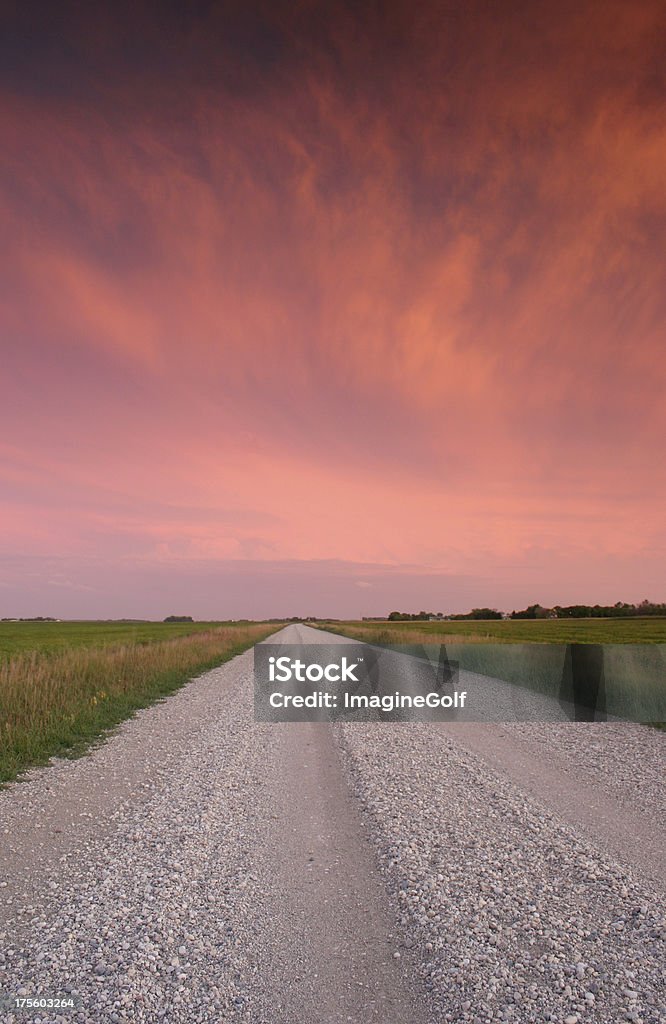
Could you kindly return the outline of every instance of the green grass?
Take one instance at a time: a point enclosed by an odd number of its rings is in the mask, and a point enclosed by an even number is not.
[[[84,751],[93,740],[143,707],[179,688],[189,679],[235,656],[282,627],[278,624],[241,623],[212,626],[203,624],[147,625],[121,627],[121,632],[112,632],[117,624],[83,623],[5,623],[14,628],[15,647],[0,660],[0,784],[9,781],[31,765],[44,763],[53,755],[76,755]],[[38,639],[31,649],[23,646],[31,630]],[[68,646],[60,642],[64,635],[70,642]],[[19,632],[22,625],[29,627],[26,633]]]
[[[409,643],[435,643],[443,639],[449,642],[455,637],[456,642],[558,643],[645,644],[666,643],[666,617],[643,617],[641,618],[525,620],[463,620],[435,622],[416,621],[412,622],[371,622],[355,621],[317,622],[319,627],[356,639],[371,642],[404,644]]]
[[[213,627],[225,623],[184,623],[99,621],[21,622],[1,621],[0,626],[0,661],[18,653],[38,651],[49,654],[72,648],[84,647],[100,647],[128,643],[149,643],[209,630]]]

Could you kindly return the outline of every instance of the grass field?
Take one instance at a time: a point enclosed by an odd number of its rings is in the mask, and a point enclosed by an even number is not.
[[[80,754],[91,741],[132,714],[183,685],[190,678],[238,654],[279,629],[280,625],[251,623],[219,624],[1,623],[3,655],[0,659],[0,783],[9,781],[28,766],[45,762],[53,754]]]
[[[207,631],[224,623],[174,623],[150,622],[88,621],[40,622],[36,621],[1,621],[0,626],[0,660],[22,652],[54,653],[65,649],[83,647],[103,647],[121,644],[148,643]]]
[[[336,621],[331,623],[317,622],[316,626],[356,639],[368,642],[399,644],[450,642],[462,643],[497,642],[516,643],[559,643],[644,644],[666,643],[666,618],[656,617],[643,618],[515,620],[479,620],[391,622]]]

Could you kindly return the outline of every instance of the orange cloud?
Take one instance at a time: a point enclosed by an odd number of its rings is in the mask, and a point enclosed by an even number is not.
[[[473,5],[452,19],[436,5],[391,5],[383,22],[336,8],[327,23],[327,46],[304,11],[238,15],[222,32],[215,17],[187,22],[181,57],[174,64],[167,31],[133,14],[148,57],[125,68],[114,58],[123,35],[112,11],[97,25],[69,25],[75,53],[89,46],[106,73],[103,85],[87,92],[89,70],[72,80],[47,94],[11,82],[0,99],[4,130],[0,224],[4,233],[2,329],[6,349],[3,436],[15,446],[3,473],[10,501],[5,537],[12,550],[106,551],[109,558],[203,562],[229,558],[345,561],[480,572],[510,561],[534,567],[536,587],[566,553],[587,577],[598,552],[623,559],[623,579],[631,585],[630,558],[665,557],[656,508],[666,495],[660,448],[664,427],[663,289],[659,280],[666,140],[657,87],[659,4],[599,4],[562,10],[536,3],[528,21],[517,10],[483,14]],[[228,39],[245,48],[254,75],[245,72]]]

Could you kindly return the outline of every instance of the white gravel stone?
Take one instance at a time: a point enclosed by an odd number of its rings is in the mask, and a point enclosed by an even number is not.
[[[248,656],[207,674],[121,728],[119,736],[80,761],[59,763],[0,795],[0,829],[10,848],[25,816],[46,822],[54,792],[73,794],[65,826],[74,838],[52,864],[40,850],[22,889],[6,879],[0,898],[0,991],[27,995],[68,991],[82,998],[83,1008],[62,1018],[70,1024],[149,1024],[164,1020],[171,1024],[291,1024],[288,1007],[272,1004],[271,952],[263,947],[270,858],[279,823],[269,797],[277,726],[255,726],[252,721],[251,660]],[[391,971],[414,971],[432,1009],[432,1024],[486,1024],[499,1020],[528,1024],[620,1024],[666,1024],[664,894],[615,860],[452,739],[434,741],[433,726],[365,723],[335,726],[333,734],[382,877],[387,906],[394,922]],[[511,725],[535,746],[535,770],[547,770],[551,758],[589,776],[589,783],[652,811],[663,805],[664,736],[635,725]],[[103,823],[94,817],[95,798],[104,803],[98,776],[117,788],[117,798]],[[304,873],[316,880],[317,859],[304,857]],[[223,713],[219,704],[220,690],[231,674],[235,685],[225,688]],[[144,766],[130,777],[129,755]],[[292,956],[305,957],[296,943]]]

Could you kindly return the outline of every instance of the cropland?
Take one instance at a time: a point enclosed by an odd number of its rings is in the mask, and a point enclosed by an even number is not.
[[[397,622],[352,620],[316,623],[321,628],[367,642],[404,644],[449,642],[536,643],[654,644],[666,644],[666,617],[645,617],[568,619],[504,620],[457,620]]]

